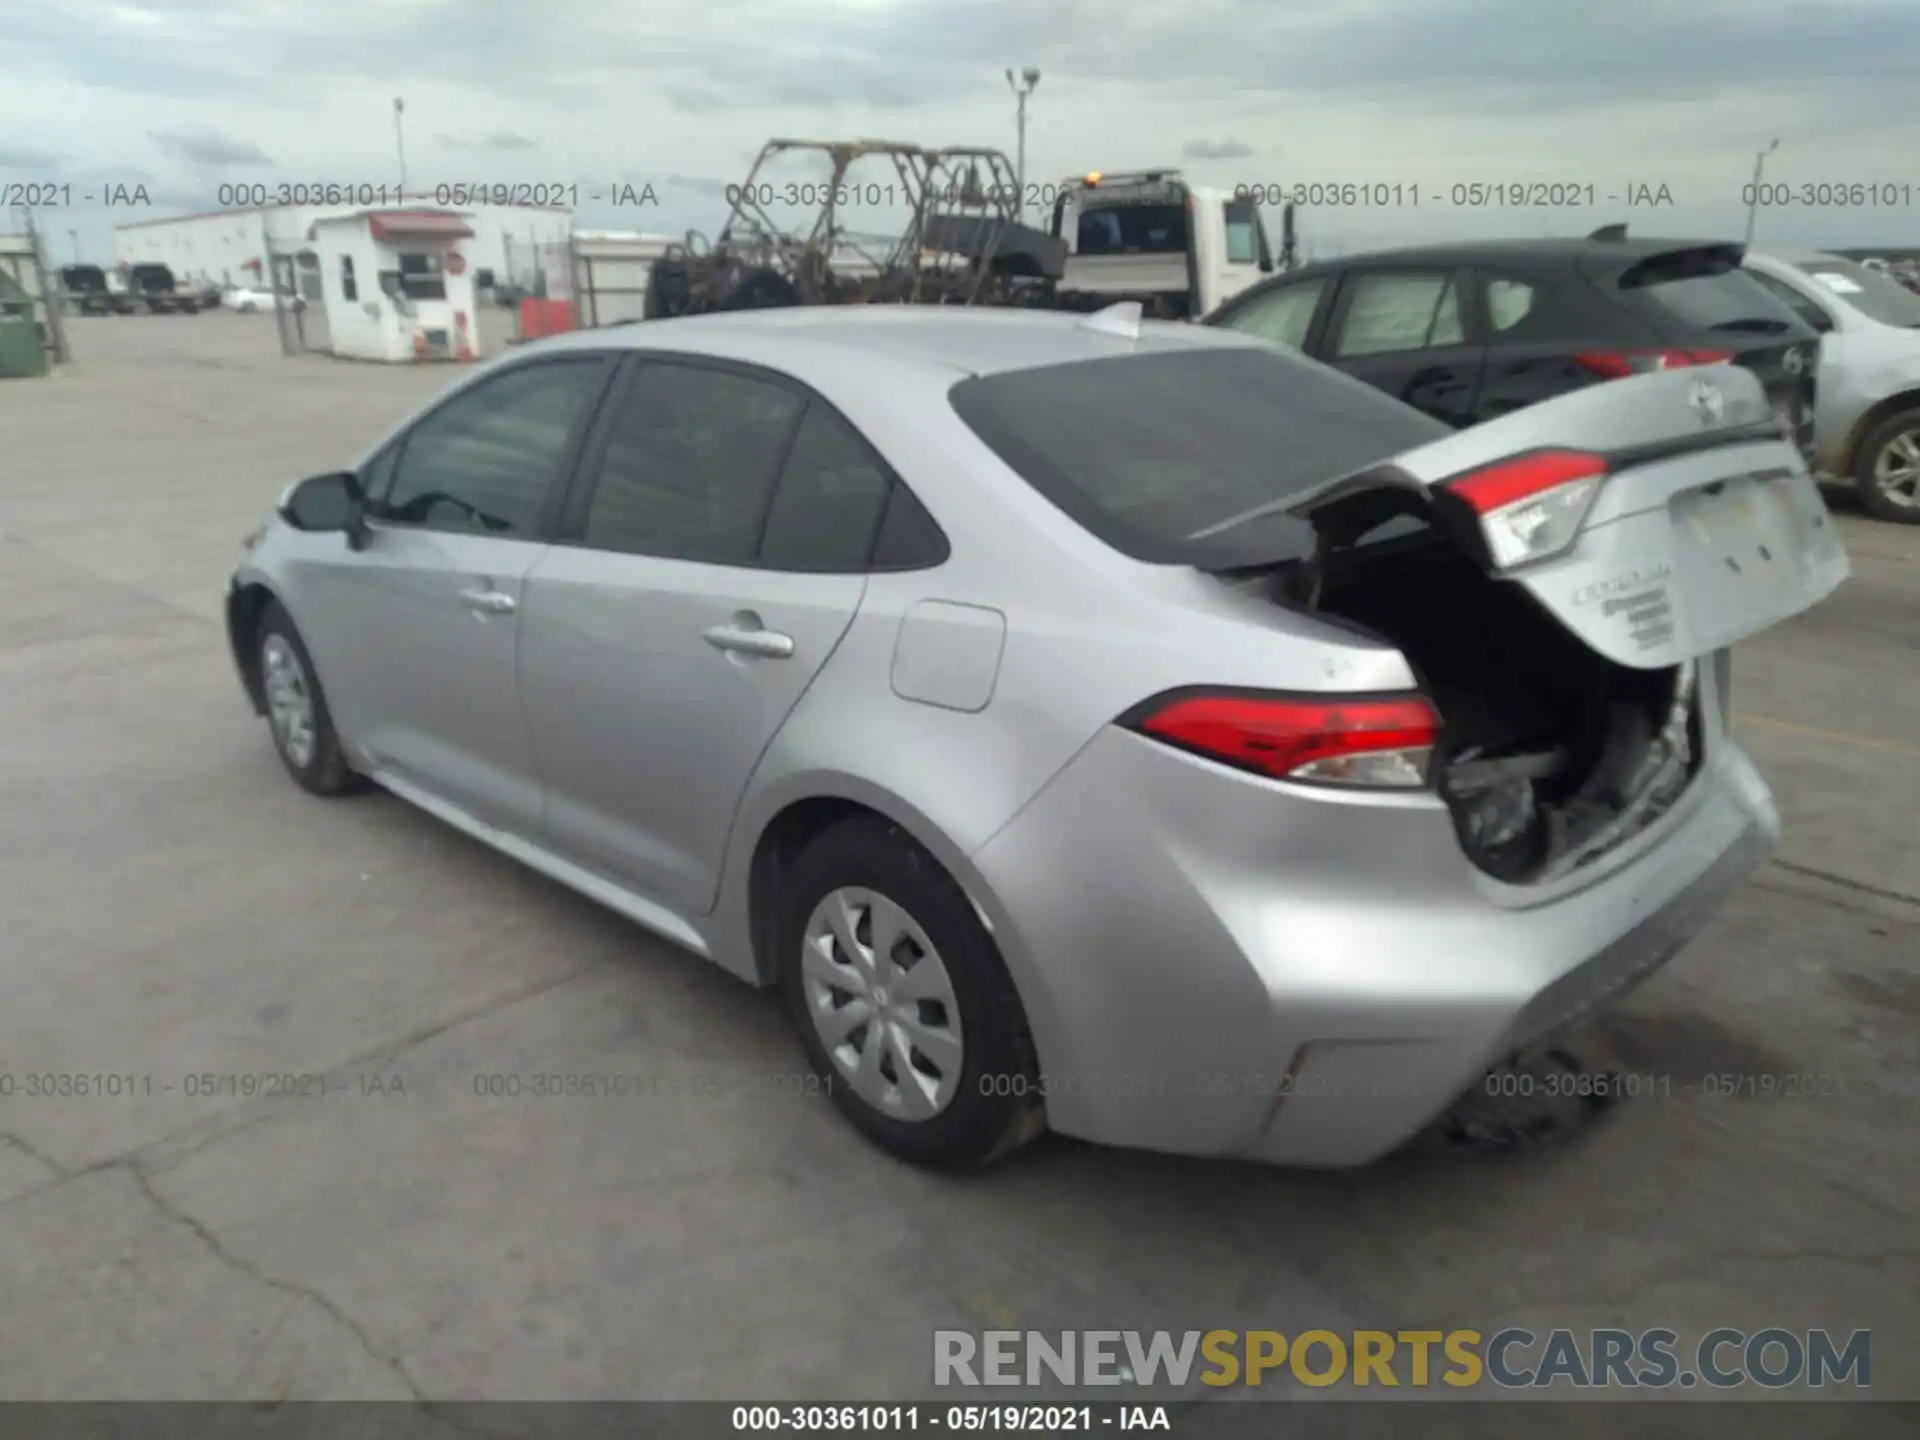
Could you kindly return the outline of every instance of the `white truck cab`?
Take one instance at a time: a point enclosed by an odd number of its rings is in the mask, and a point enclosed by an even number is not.
[[[1059,308],[1092,311],[1129,300],[1139,301],[1148,319],[1199,319],[1276,268],[1258,205],[1252,198],[1188,184],[1177,168],[1121,173],[1093,172],[1064,181],[1054,206],[1050,234],[1066,243],[1067,258],[1054,294]]]

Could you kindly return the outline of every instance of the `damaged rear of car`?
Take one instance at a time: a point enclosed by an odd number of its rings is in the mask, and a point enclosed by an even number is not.
[[[1765,393],[1752,375],[1728,367],[1690,377],[1652,376],[1570,396],[1544,409],[1421,447],[1285,506],[1312,526],[1312,546],[1270,564],[1216,566],[1285,605],[1354,624],[1391,642],[1407,657],[1444,722],[1430,776],[1457,821],[1463,849],[1487,873],[1513,884],[1548,882],[1594,861],[1657,820],[1698,773],[1711,723],[1701,666],[1714,666],[1722,709],[1729,692],[1731,645],[1818,602],[1847,576],[1847,558],[1817,489],[1795,453],[1779,444]]]
[[[1772,848],[1779,821],[1765,786],[1730,734],[1731,646],[1818,603],[1847,577],[1847,558],[1815,485],[1755,376],[1734,366],[1647,374],[1584,390],[1458,433],[1305,358],[1274,350],[1194,349],[963,381],[953,406],[987,445],[1057,506],[1142,567],[1135,582],[1177,603],[1192,657],[1177,685],[1152,687],[978,858],[993,884],[1019,893],[1027,868],[1057,871],[1072,833],[1098,830],[1104,914],[1069,916],[1023,943],[1081,955],[1070,1065],[1079,1085],[1048,1108],[1055,1128],[1111,1142],[1314,1164],[1359,1164],[1403,1143],[1512,1052],[1536,1043],[1669,960]],[[1126,1104],[1101,1102],[1142,1074],[1183,1077],[1217,1102],[1204,1111],[1136,1084]],[[1189,1034],[1169,974],[1234,1018]],[[1218,615],[1220,644],[1189,628],[1195,609]],[[1164,966],[1133,965],[1121,947],[1163,955]]]

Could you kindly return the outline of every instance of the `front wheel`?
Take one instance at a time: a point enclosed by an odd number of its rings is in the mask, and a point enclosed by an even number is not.
[[[257,630],[257,662],[273,743],[282,762],[294,781],[313,794],[330,798],[365,788],[367,782],[350,768],[307,649],[287,612],[277,601],[269,607]]]
[[[783,989],[812,1072],[850,1122],[885,1149],[913,1163],[952,1169],[980,1167],[1010,1154],[1045,1129],[1036,1060],[1022,1005],[999,954],[967,896],[932,856],[895,825],[876,817],[847,821],[818,836],[797,858],[782,889],[777,930]]]
[[[1860,449],[1854,477],[1865,506],[1877,519],[1904,524],[1920,524],[1920,407],[1892,415],[1871,430]]]

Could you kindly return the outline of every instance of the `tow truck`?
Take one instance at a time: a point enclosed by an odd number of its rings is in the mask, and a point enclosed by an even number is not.
[[[1275,256],[1258,203],[1247,195],[1190,184],[1177,168],[1117,173],[1093,171],[1060,184],[1049,233],[1066,246],[1066,259],[1052,296],[1053,308],[1089,312],[1127,301],[1139,302],[1146,319],[1197,320],[1267,274],[1295,267],[1294,206],[1284,208],[1280,252]]]

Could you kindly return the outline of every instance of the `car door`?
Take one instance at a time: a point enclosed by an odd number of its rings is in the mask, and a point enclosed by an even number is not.
[[[714,904],[729,827],[749,778],[769,742],[850,625],[865,589],[864,561],[888,498],[889,474],[845,420],[802,388],[754,367],[648,357],[623,376],[593,439],[557,542],[528,576],[520,655],[521,694],[546,791],[546,842],[561,855],[683,915],[703,914]]]
[[[588,355],[519,364],[486,377],[430,411],[391,445],[364,477],[369,493],[366,545],[357,550],[345,546],[307,581],[299,620],[357,760],[384,779],[411,785],[494,826],[525,835],[536,831],[541,813],[539,786],[517,693],[516,644],[523,579],[545,547],[565,478],[612,367],[610,358]]]
[[[1319,275],[1287,281],[1261,289],[1223,313],[1215,323],[1219,326],[1248,334],[1304,352],[1313,333],[1316,317],[1322,314],[1333,288],[1331,276]]]
[[[1452,268],[1361,268],[1348,271],[1340,286],[1320,358],[1458,429],[1472,423],[1484,359],[1484,348],[1467,330],[1463,272]]]

